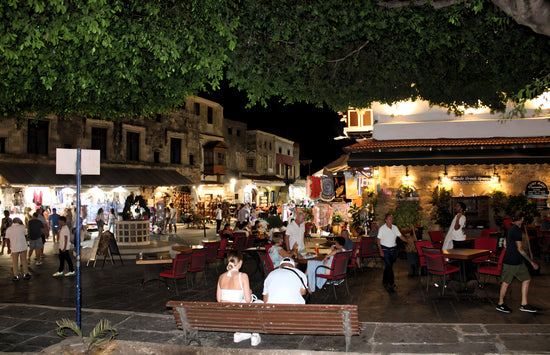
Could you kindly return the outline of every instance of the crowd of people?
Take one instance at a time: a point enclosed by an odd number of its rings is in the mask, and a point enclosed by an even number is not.
[[[53,243],[56,243],[58,247],[59,267],[57,272],[53,273],[53,276],[74,276],[75,273],[70,253],[71,247],[74,240],[74,232],[73,213],[70,208],[65,208],[62,215],[57,213],[57,209],[39,206],[33,213],[30,207],[24,208],[24,220],[19,217],[11,218],[10,211],[4,210],[0,229],[2,238],[0,255],[4,254],[5,248],[12,257],[13,281],[28,280],[32,277],[28,269],[34,253],[34,265],[41,266],[44,255],[44,247],[47,240],[51,237]],[[101,208],[96,219],[99,228],[104,229],[104,214]],[[68,272],[63,272],[67,263]]]

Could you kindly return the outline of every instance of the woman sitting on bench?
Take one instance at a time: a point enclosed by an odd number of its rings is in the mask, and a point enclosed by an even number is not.
[[[217,286],[217,301],[220,302],[247,303],[251,303],[251,293],[248,275],[239,271],[243,263],[242,252],[230,252],[227,258],[228,262],[227,269],[228,271],[220,275]],[[251,346],[257,346],[261,340],[258,333],[238,333],[234,333],[234,342],[240,342],[244,340],[251,339]]]

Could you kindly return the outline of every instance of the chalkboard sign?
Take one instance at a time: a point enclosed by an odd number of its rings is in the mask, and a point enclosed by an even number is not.
[[[106,256],[108,252],[110,245],[110,240],[115,238],[114,237],[110,231],[106,231],[101,234],[99,242],[98,250],[97,251],[97,255],[102,255]]]

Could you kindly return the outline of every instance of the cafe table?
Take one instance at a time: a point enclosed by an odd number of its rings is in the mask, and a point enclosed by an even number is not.
[[[180,253],[188,253],[196,249],[202,249],[205,247],[202,245],[193,245],[189,246],[185,245],[173,245],[172,248],[172,250]]]
[[[157,254],[155,255],[148,254],[144,255],[136,255],[136,265],[144,265],[144,273],[143,278],[141,282],[142,286],[147,282],[157,280],[161,280],[159,275],[162,270],[162,265],[168,264],[172,264],[172,259],[170,254]]]
[[[480,249],[458,248],[452,248],[454,249],[443,250],[443,254],[445,258],[456,260],[460,261],[460,265],[461,275],[460,273],[461,280],[466,281],[466,262],[470,261],[476,258],[488,255],[492,252],[489,250]]]

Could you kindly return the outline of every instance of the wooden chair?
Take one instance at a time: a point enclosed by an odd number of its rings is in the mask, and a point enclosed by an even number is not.
[[[344,252],[341,252],[334,255],[331,266],[323,265],[319,265],[315,270],[315,284],[318,278],[324,278],[332,282],[334,295],[335,299],[337,299],[336,290],[336,284],[342,280],[346,287],[347,294],[349,295],[349,291],[346,277],[348,264],[348,260],[352,255],[352,251],[348,251]],[[330,269],[330,274],[325,274],[323,269]],[[317,273],[320,268],[324,273]]]
[[[188,254],[178,254],[174,260],[172,269],[163,271],[158,276],[165,278],[174,280],[174,286],[176,290],[176,295],[179,296],[179,293],[177,285],[177,280],[185,277],[187,287],[188,289],[188,284],[187,275],[188,265],[190,257]]]
[[[496,276],[497,278],[501,276],[502,268],[502,264],[505,253],[505,249],[502,249],[496,265],[492,263],[488,265],[479,265],[478,268],[478,278],[479,280],[481,275],[485,275],[485,280],[490,276]]]
[[[206,274],[206,266],[207,250],[203,249],[194,249],[190,256],[190,260],[188,268],[188,272],[196,273],[199,272],[203,272],[205,284],[207,283]],[[193,279],[191,279],[192,288],[193,286]]]
[[[267,277],[270,272],[274,270],[274,266],[272,262],[271,258],[267,252],[263,251],[257,251],[258,255],[260,259],[263,269],[264,273],[264,277]]]
[[[446,275],[453,274],[451,273],[459,272],[460,268],[446,263],[441,249],[436,248],[432,248],[422,247],[423,255],[426,261],[427,267],[427,279],[426,292],[428,292],[428,288],[430,283],[430,275],[435,275],[443,277],[443,285],[441,294],[443,295],[446,287]]]
[[[361,262],[361,267],[363,270],[363,258],[371,258],[372,262],[373,262],[373,266],[376,265],[377,246],[376,237],[367,237],[363,236],[360,241],[359,253],[358,253],[357,257],[359,257]]]
[[[429,231],[428,234],[429,232],[430,239],[433,247],[441,249],[443,244],[444,236],[442,231]]]

